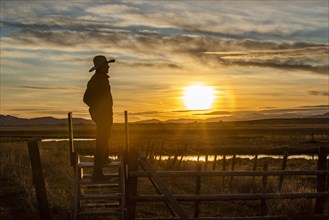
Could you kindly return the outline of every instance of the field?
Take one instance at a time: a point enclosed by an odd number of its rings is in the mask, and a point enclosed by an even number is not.
[[[323,120],[272,120],[245,122],[196,123],[184,124],[130,124],[130,145],[145,149],[150,146],[157,148],[164,147],[171,150],[188,148],[197,150],[211,148],[232,150],[237,152],[247,149],[262,153],[267,151],[278,152],[289,149],[308,150],[316,150],[321,146],[328,146],[329,140],[329,122]],[[0,155],[1,166],[0,171],[1,182],[0,219],[38,219],[38,209],[32,179],[31,168],[26,141],[33,139],[68,138],[67,126],[34,127],[2,127],[0,141],[1,146]],[[73,200],[73,171],[69,161],[69,147],[67,141],[51,141],[47,142],[40,142],[40,151],[51,212],[53,219],[70,219]],[[235,201],[236,202],[203,202],[201,209],[203,215],[230,216],[237,216],[257,212],[259,203]],[[204,192],[222,193],[250,191],[250,179],[235,179],[232,187],[215,178],[210,178],[202,182],[202,188]],[[274,214],[283,213],[289,215],[305,214],[310,212],[313,200],[296,200],[292,203],[287,200],[275,201],[269,205],[269,213]],[[297,180],[289,177],[283,189],[302,191],[314,190],[315,180],[306,177]],[[111,150],[116,151],[124,146],[124,124],[115,124],[112,131]],[[187,181],[180,178],[167,178],[166,182],[174,192],[180,192],[194,188],[195,180]],[[288,163],[288,169],[315,169],[317,161],[304,159],[290,159]],[[74,129],[74,138],[95,138],[95,127],[91,126],[77,125]],[[156,203],[137,206],[138,216],[154,215],[160,205]],[[253,160],[246,158],[237,158],[235,170],[251,169]],[[80,141],[75,143],[76,148],[92,151],[94,145],[94,141]],[[139,185],[139,191],[145,194],[150,183],[145,179],[141,178]],[[268,160],[270,169],[278,169],[281,164],[281,160],[273,158]],[[195,161],[183,161],[179,169],[195,169]],[[162,161],[156,165],[158,169],[167,169],[166,162]],[[269,180],[269,189],[275,192],[275,187],[270,184],[275,180]],[[217,169],[222,169],[221,161],[219,160]],[[261,170],[263,164],[261,160],[257,169]],[[183,204],[185,208],[191,207],[191,204]],[[165,211],[158,213],[165,215]],[[229,165],[230,160],[226,160]]]

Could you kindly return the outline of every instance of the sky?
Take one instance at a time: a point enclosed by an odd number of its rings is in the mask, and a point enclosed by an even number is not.
[[[58,118],[65,118],[68,112],[73,112],[74,117],[90,118],[87,107],[82,100],[86,85],[93,73],[88,72],[93,65],[92,58],[97,55],[105,55],[108,59],[113,58],[117,61],[110,65],[110,81],[114,104],[114,121],[123,121],[123,112],[127,110],[131,121],[154,119],[164,120],[182,118],[197,120],[209,118],[230,119],[277,117],[289,117],[318,114],[329,112],[329,49],[328,45],[329,25],[328,0],[299,0],[255,1],[243,0],[223,1],[219,0],[207,1],[170,1],[69,1],[10,1],[2,0],[1,5],[0,37],[1,43],[1,114],[27,118],[51,116]],[[213,90],[211,104],[205,109],[191,109],[186,103],[186,88],[200,86]],[[210,96],[197,91],[201,96],[201,102]]]

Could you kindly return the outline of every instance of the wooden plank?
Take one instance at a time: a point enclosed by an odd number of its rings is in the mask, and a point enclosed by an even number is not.
[[[159,195],[160,193],[161,195],[161,191],[160,190],[154,181],[150,176],[149,179],[151,182],[153,186]],[[166,201],[165,200],[165,204],[168,209],[173,217],[174,215],[175,217],[175,214],[172,209],[169,205],[170,204]],[[143,166],[142,168],[144,168]]]
[[[329,196],[329,192],[324,192],[320,193],[314,192],[310,192],[308,193],[268,193],[264,194],[260,193],[250,194],[251,193],[241,194],[202,194],[198,195],[190,194],[174,194],[173,197],[178,201],[221,201],[242,200],[249,200],[272,199],[297,199],[304,198],[308,199],[315,198],[323,198]],[[130,197],[131,200],[143,202],[165,201],[167,198],[163,195],[145,195],[142,194]]]
[[[256,154],[254,158],[253,167],[253,171],[256,171],[257,167],[258,155]],[[252,187],[251,192],[255,192],[256,188],[255,180],[255,176],[252,176]]]
[[[80,182],[79,184],[81,175],[80,170],[77,164],[80,162],[79,154],[80,153],[76,152],[74,154],[75,159],[74,160],[75,163],[78,163],[73,166],[74,168],[74,208],[73,219],[76,220],[78,219],[78,212],[80,208]]]
[[[200,172],[196,171],[157,171],[157,175],[161,177],[184,177],[207,176],[268,176],[289,175],[303,175],[307,176],[318,175],[325,175],[329,174],[329,170],[288,170],[282,171],[278,170],[260,171],[250,171],[247,170],[243,171],[204,171]],[[137,172],[133,171],[129,173],[129,176],[134,177],[138,176],[139,177],[147,177],[151,175],[150,173],[141,171]]]
[[[232,160],[231,167],[231,171],[234,171],[235,170],[236,160],[236,155],[233,155]],[[234,176],[231,176],[229,183],[229,187],[231,190],[233,186],[233,182]]]
[[[126,154],[128,154],[129,150],[129,133],[128,118],[128,111],[124,111],[125,123],[125,146]]]
[[[120,178],[119,191],[122,195],[120,202],[120,205],[122,210],[122,214],[121,219],[124,220],[126,219],[126,216],[124,216],[124,211],[126,208],[126,184],[126,166],[125,162],[126,160],[124,150],[123,148],[120,155],[120,171],[119,169],[120,174]]]
[[[154,181],[158,186],[158,187],[160,190],[165,196],[166,200],[170,203],[172,207],[176,212],[182,219],[189,219],[187,215],[180,206],[176,199],[173,196],[161,179],[157,174],[153,168],[144,157],[140,157],[140,162],[143,167],[149,172]]]
[[[208,159],[209,155],[207,154],[206,153],[205,158],[204,170],[207,170],[208,168]]]
[[[119,210],[115,211],[117,210],[90,210],[86,210],[84,211],[80,211],[78,214],[80,215],[78,216],[89,215],[99,216],[104,215],[113,215],[118,216],[116,215],[121,215],[121,211]]]
[[[120,193],[113,193],[109,194],[81,194],[80,197],[81,200],[91,200],[95,199],[95,200],[99,199],[100,201],[100,199],[115,200],[121,199],[122,194]]]
[[[111,202],[113,203],[105,202],[99,202],[97,203],[89,203],[85,205],[85,207],[90,208],[97,208],[112,207],[117,207],[121,204],[118,202]]]
[[[288,157],[289,155],[287,151],[285,151],[284,153],[283,162],[282,160],[281,170],[285,170],[286,168]],[[279,178],[278,187],[278,191],[281,191],[282,186],[283,182],[284,175],[280,175]]]
[[[115,182],[104,181],[100,182],[93,182],[93,181],[89,179],[85,179],[80,181],[80,185],[83,185],[87,187],[91,187],[98,188],[102,187],[115,188],[119,187],[120,185],[119,183]]]
[[[202,177],[198,176],[196,178],[195,195],[200,195],[201,185],[201,178]],[[200,211],[199,209],[200,201],[195,201],[194,206],[194,217],[199,217]],[[201,171],[201,165],[198,163],[196,167],[197,171]]]
[[[112,178],[118,178],[119,176],[119,174],[117,173],[112,172],[110,173],[104,173],[104,177],[105,176]],[[85,180],[86,178],[90,179],[92,178],[92,174],[88,173],[87,174],[83,174],[82,176],[82,180],[86,181]],[[107,181],[103,181],[106,182],[110,182],[111,180],[111,179]]]
[[[265,217],[267,208],[266,201],[265,199],[261,199],[260,204],[260,215]],[[265,194],[267,189],[267,176],[263,176],[262,178],[261,193]],[[265,161],[265,162],[263,166],[263,170],[266,171],[268,170],[268,161]]]
[[[223,155],[222,164],[222,171],[225,171],[226,169],[226,155]],[[222,177],[222,189],[224,190],[226,186],[226,177],[224,174]]]
[[[327,170],[327,163],[328,147],[322,147],[319,149],[318,158],[318,162],[317,166],[319,171],[322,170]],[[325,214],[325,213],[327,210],[327,198],[325,197],[323,198],[317,198],[316,200],[315,209],[315,213],[318,214]],[[317,175],[317,192],[325,192],[326,190],[326,175],[322,174],[323,175]]]
[[[127,170],[128,176],[126,180],[126,201],[127,215],[127,219],[131,219],[133,220],[135,219],[136,205],[136,201],[134,201],[130,200],[130,197],[135,196],[136,196],[137,192],[138,176],[134,176],[130,175],[132,171],[133,172],[139,171],[138,170],[138,156],[136,151],[133,147],[129,152],[127,160],[128,164],[127,165]]]
[[[190,218],[190,220],[260,220],[264,219],[269,220],[277,220],[281,219],[283,220],[287,220],[287,216],[280,215],[276,215],[274,216],[259,216],[239,217],[206,217]],[[143,217],[145,218],[137,218],[137,220],[177,220],[181,218],[175,217],[177,218],[159,217],[153,217],[147,218]],[[312,219],[327,219],[329,218],[329,214],[325,214],[327,215],[314,215],[313,214]],[[294,215],[294,219],[305,219],[305,216],[303,215]]]
[[[81,162],[77,165],[81,168],[93,168],[94,166],[94,162]],[[120,162],[118,161],[112,161],[111,163],[103,164],[103,168],[119,167],[120,166]]]
[[[213,165],[212,169],[213,171],[216,170],[217,159],[217,155],[215,155],[214,158]]]
[[[32,173],[33,183],[36,191],[36,195],[40,214],[40,218],[46,220],[51,219],[47,197],[45,183],[42,168],[39,150],[37,141],[33,140],[35,141],[29,141],[28,144],[29,156],[31,161]]]
[[[68,115],[68,124],[69,140],[70,156],[71,167],[72,166],[76,165],[75,164],[75,156],[74,154],[75,150],[74,146],[73,131],[73,124],[72,119],[73,115],[72,112],[69,112]]]

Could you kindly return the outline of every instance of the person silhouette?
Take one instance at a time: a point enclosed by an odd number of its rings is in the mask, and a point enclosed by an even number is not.
[[[113,59],[107,60],[106,56],[100,55],[93,57],[94,66],[88,71],[90,72],[95,71],[94,75],[89,79],[86,90],[83,97],[83,101],[89,106],[89,112],[92,119],[96,124],[96,147],[94,153],[94,167],[92,175],[92,181],[104,181],[109,179],[109,177],[105,176],[102,169],[104,164],[112,162],[109,158],[109,148],[108,143],[110,136],[112,126],[113,122],[113,101],[109,79],[108,75],[110,66],[108,64],[116,61]]]

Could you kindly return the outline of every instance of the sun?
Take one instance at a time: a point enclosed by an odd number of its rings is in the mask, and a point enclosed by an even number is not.
[[[190,85],[192,86],[185,87],[184,90],[182,98],[184,103],[187,110],[204,110],[211,109],[212,106],[215,99],[216,90],[214,90],[211,86],[199,85]]]

